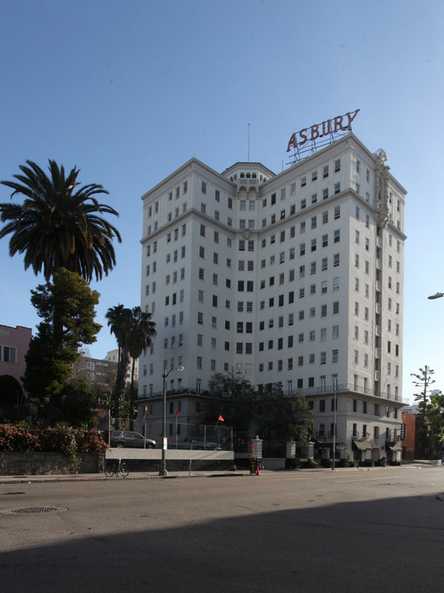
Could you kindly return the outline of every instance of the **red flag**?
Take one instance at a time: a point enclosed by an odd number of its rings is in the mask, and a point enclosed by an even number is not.
[[[224,422],[224,417],[221,415],[219,415],[217,422]]]

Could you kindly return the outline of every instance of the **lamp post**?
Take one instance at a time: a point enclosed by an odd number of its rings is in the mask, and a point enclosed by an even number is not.
[[[167,379],[170,374],[175,370],[178,372],[183,372],[185,368],[181,365],[176,368],[172,366],[172,367],[167,370],[165,366],[162,374],[163,384],[163,410],[162,433],[162,451],[161,464],[159,472],[159,476],[167,476],[168,474],[166,464],[167,434],[166,436],[167,413],[166,415],[167,407],[167,401],[166,397],[167,391]]]
[[[333,472],[335,470],[336,452],[336,443],[337,421],[337,380],[335,380],[334,383],[334,411],[333,434],[333,454],[331,468]]]

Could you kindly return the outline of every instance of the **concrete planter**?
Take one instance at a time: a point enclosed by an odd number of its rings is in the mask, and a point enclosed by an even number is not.
[[[96,473],[103,470],[103,456],[95,454],[86,454],[81,456],[77,463],[73,463],[69,458],[62,454],[53,452],[38,452],[31,451],[23,453],[5,452],[0,453],[0,475],[62,474],[79,473]]]

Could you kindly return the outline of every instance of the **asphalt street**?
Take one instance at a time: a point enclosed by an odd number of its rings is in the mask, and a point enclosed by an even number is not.
[[[444,467],[421,468],[407,467],[329,472],[276,472],[257,477],[184,478],[161,480],[113,480],[105,482],[0,485],[0,593],[167,593],[177,592],[194,593],[362,593],[441,593],[444,589]],[[52,507],[50,512],[35,512],[43,507]]]

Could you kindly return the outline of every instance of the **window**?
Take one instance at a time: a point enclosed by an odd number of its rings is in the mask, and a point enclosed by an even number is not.
[[[15,363],[16,361],[16,349],[15,347],[3,346],[4,347],[0,347],[0,360],[1,360],[6,363]]]
[[[206,182],[202,181],[201,184],[201,192],[204,194],[206,194],[207,190],[207,187]]]
[[[329,166],[327,165],[326,164],[323,168],[323,178],[327,178],[329,174]]]
[[[340,159],[336,159],[334,163],[334,169],[335,173],[340,171],[341,169],[341,161]]]
[[[334,219],[339,219],[340,217],[340,206],[335,206],[334,211]]]
[[[323,224],[327,224],[328,222],[328,211],[324,211],[322,215],[322,222]]]
[[[338,229],[334,231],[334,241],[335,243],[340,242],[340,229]]]
[[[337,181],[334,185],[334,193],[336,194],[340,193],[341,189],[340,188],[340,183],[338,182]]]

